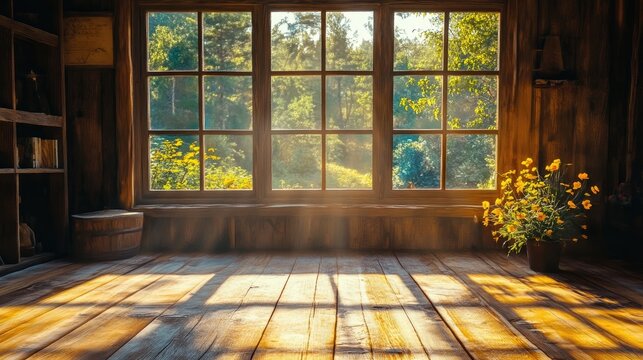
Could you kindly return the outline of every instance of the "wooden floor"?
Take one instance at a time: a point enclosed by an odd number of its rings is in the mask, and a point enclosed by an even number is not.
[[[529,271],[524,258],[491,253],[429,254],[387,253],[380,254],[312,255],[263,254],[193,255],[146,255],[123,261],[89,264],[54,261],[0,277],[0,358],[172,359],[249,358],[371,358],[492,359],[555,358],[560,359],[643,358],[643,282],[641,274],[609,265],[596,265],[566,260],[559,275],[542,275]]]

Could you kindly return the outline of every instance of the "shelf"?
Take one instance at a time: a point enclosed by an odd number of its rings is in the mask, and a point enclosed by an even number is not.
[[[36,113],[18,110],[15,110],[0,108],[0,121],[5,121],[33,125],[53,127],[63,127],[63,119],[61,116],[49,115],[42,113]]]
[[[0,15],[0,27],[12,29],[16,35],[51,47],[57,47],[59,43],[59,36],[40,29],[35,27],[12,19],[5,16]]]
[[[15,169],[11,168],[0,168],[0,174],[14,174],[16,173]]]
[[[47,262],[52,260],[58,257],[52,253],[46,252],[27,257],[23,257],[20,262],[16,264],[12,264],[0,265],[0,276],[4,276],[4,275],[24,269],[31,266]]]
[[[16,173],[21,174],[62,174],[66,171],[64,169],[50,168],[21,168],[16,170]]]

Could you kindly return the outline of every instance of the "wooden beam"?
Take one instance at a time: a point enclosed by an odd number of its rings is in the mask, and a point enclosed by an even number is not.
[[[132,47],[132,0],[118,0],[115,9],[117,47],[116,52],[116,91],[115,95],[116,111],[116,142],[118,165],[117,163],[119,205],[127,210],[134,206],[134,174],[133,141],[134,118],[133,105],[133,70]]]

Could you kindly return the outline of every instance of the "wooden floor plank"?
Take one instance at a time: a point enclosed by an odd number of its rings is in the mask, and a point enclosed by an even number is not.
[[[552,358],[565,359],[591,359],[591,355],[583,350],[584,336],[595,336],[595,330],[588,328],[561,305],[536,292],[518,278],[512,277],[503,271],[499,271],[482,260],[471,254],[437,254],[436,257],[464,282],[469,288],[489,304],[527,338]]]
[[[244,298],[241,305],[217,330],[218,335],[208,350],[201,358],[207,359],[248,359],[253,355],[266,328],[273,314],[276,305],[280,299],[285,286],[289,278],[296,260],[295,256],[275,256],[266,268],[263,274],[257,279]]]
[[[178,358],[195,359],[201,358],[208,350],[213,343],[223,332],[234,313],[242,306],[245,298],[260,279],[273,259],[269,256],[257,257],[251,257],[252,261],[248,265],[240,267],[238,272],[231,275],[207,298],[200,311],[197,323],[192,327],[174,337],[171,341],[155,358],[161,359],[174,359]]]
[[[56,308],[23,323],[2,335],[0,342],[0,357],[9,358],[23,358],[37,352],[98,315],[120,301],[150,284],[165,274],[169,274],[184,266],[189,259],[188,257],[176,257],[172,258],[162,257],[143,266],[128,274],[119,276],[109,275],[96,279],[97,282],[104,277],[106,282],[90,291],[66,303],[55,303]]]
[[[433,304],[441,316],[460,340],[471,355],[479,359],[548,359],[546,355],[511,326],[508,322],[493,311],[463,283],[456,276],[440,265],[436,258],[429,256],[398,255],[401,264],[413,278]]]
[[[339,359],[370,359],[373,357],[370,337],[364,316],[362,305],[363,303],[359,273],[363,270],[358,256],[339,256],[337,260],[338,262],[338,270],[337,285],[338,293],[335,357]]]
[[[321,325],[327,330],[334,331],[334,321],[329,324],[313,323],[315,294],[321,263],[321,256],[301,256],[298,257],[275,310],[254,354],[255,359],[299,359],[304,357],[323,358],[332,358],[332,348],[320,349],[323,353],[312,352],[314,347],[309,349],[309,337],[313,329],[313,325]],[[318,303],[317,306],[334,306],[333,303],[323,304]]]
[[[517,279],[529,287],[531,293],[536,294],[541,298],[537,306],[541,307],[547,303],[553,311],[557,311],[555,319],[545,322],[547,317],[542,316],[542,327],[574,344],[592,359],[609,358],[637,358],[643,350],[643,310],[639,308],[626,308],[611,299],[596,294],[596,289],[583,290],[578,287],[568,284],[564,276],[555,274],[539,274],[532,271],[526,266],[510,261],[505,257],[497,255],[481,255],[482,259],[486,259],[500,271],[504,271],[508,277]],[[554,323],[563,321],[568,324],[568,328],[557,328]],[[595,305],[604,303],[605,307],[599,307]]]
[[[376,256],[362,256],[362,271],[359,273],[362,293],[362,303],[364,315],[369,332],[374,357],[386,359],[429,359],[416,331],[394,293],[385,276]]]
[[[0,297],[18,290],[31,286],[35,283],[60,275],[78,268],[82,267],[82,264],[76,264],[66,260],[55,260],[30,267],[29,268],[0,277]]]
[[[156,258],[149,256],[139,256],[126,262],[121,261],[86,264],[84,266],[52,278],[48,278],[34,283],[30,286],[0,297],[0,335],[27,321],[70,301],[79,296],[92,291],[103,284],[112,280],[117,276],[125,274]]]
[[[230,265],[232,258],[216,256],[203,259],[195,258],[191,260],[184,266],[171,273],[163,275],[147,286],[124,299],[60,339],[33,355],[33,359],[47,358],[62,359],[102,359],[108,357],[168,308],[185,296],[190,290],[199,288],[212,278],[214,273]],[[91,344],[91,351],[87,351],[86,344]]]
[[[310,322],[310,329],[308,335],[308,341],[304,358],[309,359],[333,357],[335,344],[335,333],[337,322],[337,260],[335,256],[324,256],[321,261],[319,273],[316,283],[312,312]]]
[[[268,256],[262,255],[245,255],[240,257],[235,256],[232,264],[218,272],[213,273],[214,277],[196,291],[192,291],[177,303],[166,310],[160,316],[155,319],[109,358],[113,360],[122,359],[153,359],[168,346],[172,349],[179,349],[183,346],[189,346],[181,342],[207,313],[218,311],[211,300],[214,294],[220,293],[227,280],[230,287],[232,286],[231,277],[251,274],[256,269],[262,270],[267,263]],[[243,282],[238,282],[239,288],[244,288]],[[173,346],[169,345],[174,341]],[[192,349],[191,345],[188,349]]]
[[[604,288],[621,295],[643,306],[643,280],[623,275],[617,271],[606,268],[598,268],[586,263],[580,262],[576,260],[564,258],[561,262],[560,268],[564,271],[569,271],[584,277],[588,280]],[[519,257],[517,260],[524,262],[526,260]]]
[[[386,255],[379,255],[378,261],[385,275],[392,292],[410,320],[426,352],[431,359],[449,360],[454,359],[469,359],[469,356],[457,339],[430,303],[424,294],[410,276],[402,267],[394,256]]]

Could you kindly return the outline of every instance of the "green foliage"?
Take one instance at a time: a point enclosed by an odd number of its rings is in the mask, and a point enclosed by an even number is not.
[[[155,190],[198,190],[200,186],[200,148],[197,144],[196,136],[153,136],[151,140],[150,161],[150,189]],[[239,166],[233,156],[221,157],[217,155],[216,149],[211,147],[205,150],[205,160],[207,165],[205,171],[205,189],[231,190],[252,189],[252,174],[245,169]],[[235,147],[235,143],[228,146]]]
[[[428,189],[440,187],[440,135],[399,135],[394,137],[393,156],[393,189]]]

